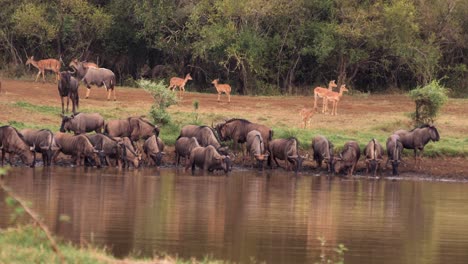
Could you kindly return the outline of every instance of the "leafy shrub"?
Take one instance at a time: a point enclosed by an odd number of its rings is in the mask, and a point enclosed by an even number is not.
[[[438,83],[440,82],[435,80],[423,87],[419,87],[409,92],[410,97],[415,101],[416,107],[415,112],[411,114],[413,120],[417,126],[424,124],[433,123],[440,110],[443,105],[447,102],[448,98],[447,94],[448,90]]]
[[[164,125],[171,122],[171,118],[168,112],[167,113],[167,108],[172,105],[177,104],[178,100],[176,94],[168,89],[164,81],[154,82],[147,80],[139,80],[138,85],[148,92],[153,97],[155,101],[150,110],[150,115],[155,123]]]

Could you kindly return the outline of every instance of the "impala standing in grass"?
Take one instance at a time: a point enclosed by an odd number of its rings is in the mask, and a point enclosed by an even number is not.
[[[31,56],[31,57],[27,59],[26,64],[27,65],[31,64],[32,65],[38,69],[39,71],[36,77],[35,82],[36,82],[42,72],[43,82],[45,82],[45,70],[49,70],[54,72],[56,74],[56,78],[57,82],[59,80],[60,62],[59,60],[53,59],[45,59],[36,61],[34,60],[34,56]]]

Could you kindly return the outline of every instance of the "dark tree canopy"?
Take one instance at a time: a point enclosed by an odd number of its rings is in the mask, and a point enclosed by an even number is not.
[[[314,85],[326,85],[329,80],[336,79],[338,84],[346,83],[347,87],[364,92],[384,91],[390,88],[410,89],[442,78],[444,85],[451,88],[454,95],[466,95],[468,84],[468,1],[458,0],[413,1],[407,0],[384,1],[330,0],[174,0],[60,1],[4,0],[0,5],[0,68],[8,74],[24,73],[26,56],[38,58],[63,58],[66,65],[73,58],[95,62],[114,71],[120,83],[139,78],[144,66],[148,76],[167,80],[173,76],[184,77],[188,72],[193,76],[192,88],[200,91],[213,90],[211,81],[218,78],[224,83],[230,83],[235,94],[310,94]]]

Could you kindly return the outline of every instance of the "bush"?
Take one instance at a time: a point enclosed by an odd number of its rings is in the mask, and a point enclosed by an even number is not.
[[[167,124],[171,122],[171,118],[168,112],[167,113],[167,108],[172,105],[177,104],[178,100],[176,94],[168,89],[164,81],[154,82],[147,80],[140,80],[136,83],[146,91],[151,94],[155,101],[153,105],[150,110],[150,115],[155,123],[161,125]]]
[[[433,123],[440,110],[443,105],[447,102],[448,98],[447,94],[448,90],[438,83],[440,82],[435,80],[423,87],[419,87],[409,92],[410,97],[415,101],[416,107],[415,112],[411,114],[413,120],[417,126],[424,124]]]

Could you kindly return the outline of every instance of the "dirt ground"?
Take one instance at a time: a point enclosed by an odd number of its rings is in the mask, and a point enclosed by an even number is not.
[[[237,117],[272,126],[301,127],[300,110],[305,107],[309,108],[313,107],[313,96],[291,96],[283,97],[245,96],[233,95],[229,105],[225,94],[221,98],[221,102],[217,103],[217,96],[213,87],[213,94],[186,92],[179,104],[171,107],[169,111],[174,114],[188,114],[193,112],[193,103],[196,99],[199,103],[199,113],[218,121],[226,118]],[[360,94],[349,95],[345,94],[340,101],[338,109],[338,117],[316,113],[311,117],[311,126],[315,129],[345,131],[349,133],[357,132],[361,130],[370,131],[374,129],[393,129],[392,124],[403,125],[408,123],[406,113],[413,111],[414,103],[406,96],[399,94],[374,95]],[[60,125],[60,111],[55,114],[45,114],[40,111],[34,111],[14,106],[19,102],[26,102],[33,105],[61,107],[56,84],[49,82],[44,83],[3,79],[0,94],[0,123],[7,123],[13,121],[29,124]],[[114,118],[122,118],[132,115],[143,115],[147,113],[153,101],[150,95],[141,89],[116,87],[117,101],[106,101],[106,93],[104,89],[93,87],[90,99],[84,99],[86,90],[80,85],[80,110],[92,109],[101,113],[106,113]],[[444,135],[468,135],[468,121],[465,116],[468,111],[466,100],[456,99],[451,99],[444,108],[442,117],[438,120],[438,129],[444,131]],[[436,159],[424,158],[423,164],[425,175],[447,178],[468,178],[468,164],[466,158],[441,158]],[[420,172],[413,167],[413,161],[408,158],[408,165],[400,170],[408,176]],[[315,166],[314,162],[309,162],[310,166]],[[190,85],[186,88],[190,92]]]

